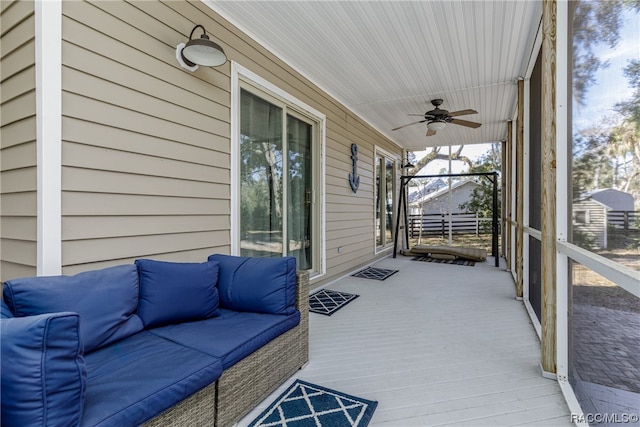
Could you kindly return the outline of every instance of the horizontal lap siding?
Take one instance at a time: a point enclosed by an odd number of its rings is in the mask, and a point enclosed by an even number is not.
[[[35,28],[34,5],[33,1],[1,1],[0,6],[0,199],[0,281],[22,276],[27,276],[36,274],[37,252],[37,203],[36,199],[37,179],[35,79]]]
[[[325,178],[326,192],[325,221],[327,273],[321,281],[326,281],[370,261],[375,256],[374,237],[374,151],[376,146],[397,154],[398,148],[345,108],[201,2],[169,1],[115,2],[63,2],[63,270],[68,273],[145,257],[179,260],[203,260],[209,252],[230,252],[230,150],[230,62],[218,68],[202,67],[193,73],[180,68],[175,58],[175,45],[186,40],[194,25],[202,24],[216,41],[222,45],[229,58],[326,115]],[[353,194],[347,180],[352,167],[350,145],[359,144],[358,173],[361,178],[359,191]]]
[[[326,237],[326,275],[317,280],[312,279],[311,286],[316,287],[371,261],[375,256],[374,225],[374,149],[378,146],[392,153],[399,153],[399,148],[381,135],[334,99],[304,78],[254,41],[242,33],[200,2],[189,3],[168,1],[167,5],[196,22],[202,15],[194,12],[189,6],[193,5],[202,13],[216,22],[210,28],[204,23],[214,39],[220,42],[229,57],[271,83],[326,115],[325,180],[326,191],[324,224]],[[355,142],[358,146],[358,173],[360,177],[360,187],[355,195],[348,184],[348,174],[352,172],[351,146]],[[357,234],[347,239],[339,237],[338,229],[358,229]],[[342,253],[337,253],[338,247],[342,247]]]
[[[64,272],[69,273],[145,258],[203,262],[211,252],[229,252],[230,226],[229,66],[189,73],[179,67],[175,59],[175,47],[194,25],[167,6],[158,2],[143,4],[139,2],[63,2],[63,210],[62,227]]]

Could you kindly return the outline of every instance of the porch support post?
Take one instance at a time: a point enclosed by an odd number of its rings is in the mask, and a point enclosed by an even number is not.
[[[523,267],[524,223],[524,126],[524,106],[525,102],[524,87],[524,80],[517,81],[518,87],[518,109],[516,127],[516,190],[515,194],[516,200],[516,277],[516,297],[522,300],[523,296],[524,271]]]
[[[544,0],[543,4],[542,85],[542,149],[543,153],[542,166],[542,202],[541,241],[542,271],[541,346],[541,362],[543,374],[551,374],[555,377],[556,369],[556,230],[556,90],[556,13],[557,7],[556,0]]]
[[[506,162],[507,155],[506,151],[507,143],[504,139],[501,144],[501,162],[502,166],[501,181],[500,185],[501,187],[501,230],[500,234],[501,238],[501,246],[502,248],[501,255],[505,257],[506,261],[506,239],[508,223],[506,219],[506,171],[507,167]]]
[[[512,230],[512,204],[513,196],[512,191],[513,187],[512,182],[512,156],[513,138],[512,121],[507,121],[508,133],[507,141],[505,145],[505,161],[504,159],[503,164],[505,179],[505,183],[503,211],[503,220],[505,224],[505,239],[506,243],[503,249],[506,259],[506,269],[511,272],[512,266],[512,258],[511,254],[512,244],[511,236]]]
[[[37,275],[60,275],[62,270],[62,109],[62,1],[35,1],[35,53],[36,93],[36,146],[37,168],[37,220],[36,271]]]

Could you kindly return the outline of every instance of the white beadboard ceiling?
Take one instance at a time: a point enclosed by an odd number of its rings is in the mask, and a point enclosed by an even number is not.
[[[541,18],[541,1],[510,0],[494,1],[270,1],[220,1],[204,0],[206,4],[334,97],[379,131],[407,150],[422,150],[427,147],[492,142],[507,139],[507,120],[513,116],[516,106],[518,76],[525,76]],[[426,137],[426,123],[417,124],[394,131],[390,129],[421,119],[408,114],[422,114],[434,108],[429,101],[440,97],[445,101],[441,107],[450,111],[473,109],[479,114],[461,116],[457,118],[483,123],[479,129],[473,129],[451,124],[434,136]],[[210,30],[215,40],[215,29]]]

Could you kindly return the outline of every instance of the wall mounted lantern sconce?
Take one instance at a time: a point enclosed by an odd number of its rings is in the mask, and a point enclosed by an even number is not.
[[[206,66],[215,67],[220,66],[226,63],[227,58],[222,47],[210,40],[204,27],[198,24],[192,30],[187,43],[180,43],[176,48],[176,57],[181,66],[191,71],[195,71],[200,66]],[[202,28],[202,35],[198,39],[193,39],[193,35],[197,28]]]

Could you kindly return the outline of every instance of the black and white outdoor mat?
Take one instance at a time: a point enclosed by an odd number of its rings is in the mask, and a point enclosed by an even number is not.
[[[433,258],[429,256],[418,256],[411,259],[414,261],[419,261],[437,263],[444,264],[448,264],[468,266],[475,266],[475,261],[466,260],[462,259],[443,259]]]
[[[310,312],[331,316],[331,315],[344,306],[358,297],[359,295],[343,292],[323,289],[309,296],[309,300]]]
[[[386,269],[370,267],[368,267],[359,271],[352,275],[352,276],[361,278],[379,280],[384,280],[399,271],[399,270]]]
[[[251,423],[249,427],[334,427],[363,427],[367,426],[377,406],[377,402],[350,395],[300,380],[297,380],[284,392],[264,411]]]

